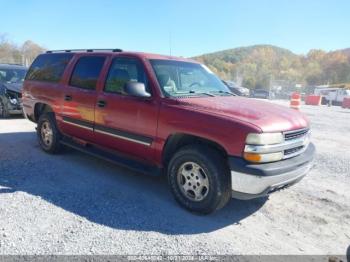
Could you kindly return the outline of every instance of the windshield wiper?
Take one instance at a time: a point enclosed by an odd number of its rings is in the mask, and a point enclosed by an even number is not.
[[[191,90],[187,91],[181,92],[176,92],[176,94],[181,94],[182,96],[182,94],[186,95],[187,94],[202,95],[206,95],[211,97],[215,97],[216,96],[212,94],[207,92],[198,92],[194,90]]]
[[[190,90],[189,93],[198,94],[203,94],[208,96],[215,97],[215,95],[205,92],[199,92],[192,90]]]
[[[233,93],[228,91],[217,90],[219,91],[210,91],[210,93],[215,93],[226,94],[234,96],[237,96]]]

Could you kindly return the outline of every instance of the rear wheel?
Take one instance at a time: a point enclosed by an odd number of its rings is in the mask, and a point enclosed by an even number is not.
[[[219,152],[209,147],[198,145],[191,145],[183,148],[176,152],[169,164],[168,169],[168,179],[173,194],[175,198],[180,205],[188,210],[204,214],[212,213],[227,204],[231,197],[231,189],[229,171],[225,158],[221,156]]]
[[[57,127],[55,118],[54,113],[46,113],[42,115],[41,115],[38,122],[37,129],[37,135],[39,143],[41,147],[45,152],[54,154],[59,152],[61,148],[60,139],[61,139],[61,135]]]

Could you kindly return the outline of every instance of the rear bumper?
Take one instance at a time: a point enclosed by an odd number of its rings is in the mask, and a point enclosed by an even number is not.
[[[305,176],[313,166],[313,160],[315,153],[315,147],[311,142],[306,151],[298,156],[288,159],[272,163],[260,164],[252,164],[240,158],[234,157],[229,157],[229,163],[231,170],[232,193],[232,197],[240,199],[249,199],[261,197],[268,195],[271,193],[295,184]]]

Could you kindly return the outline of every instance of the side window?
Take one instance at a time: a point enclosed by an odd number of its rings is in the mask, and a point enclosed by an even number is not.
[[[30,80],[50,82],[59,82],[67,65],[73,56],[73,54],[58,53],[56,54],[43,54],[38,56],[35,60],[30,67],[26,76],[26,80]]]
[[[72,86],[81,88],[94,90],[96,87],[97,82],[105,60],[105,57],[99,56],[88,56],[84,57],[81,57],[76,64],[71,77],[70,82],[69,84]]]
[[[126,83],[130,81],[140,82],[145,84],[147,92],[149,92],[148,84],[142,64],[137,59],[131,58],[120,57],[114,59],[110,68],[105,85],[104,91],[112,93],[124,94],[123,90]]]

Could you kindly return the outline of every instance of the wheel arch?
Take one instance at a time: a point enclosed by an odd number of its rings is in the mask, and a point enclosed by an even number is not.
[[[34,118],[35,122],[38,122],[39,119],[42,114],[50,112],[54,112],[51,106],[45,103],[39,103],[41,102],[37,103],[36,103],[34,107]]]
[[[191,144],[204,145],[208,146],[214,149],[225,158],[229,155],[228,154],[225,148],[221,145],[215,141],[194,135],[190,134],[182,133],[176,133],[168,136],[168,137],[163,148],[162,155],[162,163],[163,167],[166,167],[170,160],[173,154],[178,150],[183,147]]]

